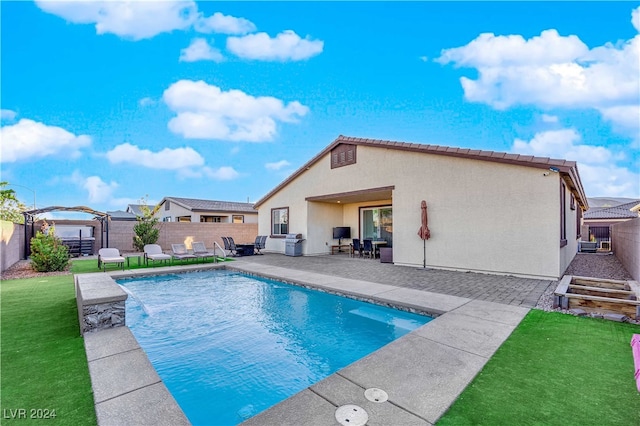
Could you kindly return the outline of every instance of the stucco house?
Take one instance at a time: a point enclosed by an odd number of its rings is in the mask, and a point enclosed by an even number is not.
[[[159,220],[167,222],[203,222],[226,223],[258,223],[258,212],[254,207],[254,203],[235,202],[173,197],[164,197],[158,205],[156,211],[155,215]]]
[[[349,227],[353,238],[383,238],[392,249],[393,264],[458,270],[554,279],[561,276],[577,252],[582,212],[589,208],[575,162],[515,154],[340,136],[256,203],[259,214],[258,233],[271,236],[267,242],[266,251],[285,253],[285,237],[287,233],[300,233],[305,240],[302,247],[303,256],[331,254],[331,246],[336,244],[332,232],[333,227]],[[421,224],[421,200],[426,200],[431,238],[424,243],[418,234]]]
[[[634,200],[629,202],[610,207],[593,208],[584,214],[583,224],[586,229],[583,233],[582,238],[583,241],[595,240],[601,250],[611,250],[611,226],[639,217],[640,204],[640,200]]]

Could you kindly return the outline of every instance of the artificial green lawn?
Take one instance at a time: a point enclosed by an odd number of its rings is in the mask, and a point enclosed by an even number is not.
[[[532,310],[443,417],[437,422],[438,426],[455,425],[640,425],[640,394],[636,388],[634,377],[634,366],[630,343],[633,333],[640,333],[640,326],[590,318],[576,317],[560,313]]]
[[[630,341],[633,333],[640,333],[640,327],[635,325],[532,310],[438,423],[446,425],[640,425],[640,395],[635,386]],[[10,419],[12,410],[25,409],[28,417],[31,409],[55,410],[55,421],[61,424],[92,425],[96,423],[85,352],[79,330],[72,275],[0,281],[1,357],[0,383],[1,387],[2,423],[41,423],[46,420]],[[74,273],[99,272],[95,260],[74,260],[71,268]],[[131,269],[137,268],[137,262],[132,262]]]
[[[191,260],[171,260],[170,263],[158,262],[150,262],[148,266],[142,260],[139,266],[136,257],[129,259],[129,266],[127,266],[125,261],[125,270],[151,268],[166,266],[176,266],[200,264],[211,264],[215,262],[211,257],[204,260],[198,259],[197,261]],[[75,274],[86,273],[103,272],[102,268],[98,268],[97,259],[80,259],[76,260],[73,260],[71,266],[71,272]],[[106,267],[106,272],[118,271],[122,270],[114,264],[108,264]],[[234,260],[230,258],[222,258],[218,257],[217,262],[232,261]]]
[[[79,327],[72,274],[40,278],[0,281],[1,374],[0,379],[2,414],[2,424],[16,423],[23,424],[55,422],[66,425],[95,425],[96,421],[92,392],[86,357]],[[31,419],[32,413],[36,418],[53,412],[57,416],[53,419]],[[22,417],[20,409],[25,409],[26,419]]]

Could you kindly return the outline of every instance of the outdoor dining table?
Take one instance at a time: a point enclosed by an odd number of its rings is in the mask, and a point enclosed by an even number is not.
[[[247,243],[243,244],[236,244],[237,250],[237,254],[240,256],[250,256],[254,255],[255,248],[255,244],[253,243]]]
[[[373,257],[375,260],[375,255],[376,251],[379,251],[379,246],[386,245],[387,243],[387,241],[383,240],[373,240],[372,243],[374,249],[373,252]]]

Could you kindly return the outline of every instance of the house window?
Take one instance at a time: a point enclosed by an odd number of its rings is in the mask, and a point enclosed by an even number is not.
[[[244,216],[242,215],[233,215],[232,218],[232,223],[244,223]]]
[[[271,224],[272,236],[285,235],[288,233],[288,216],[289,210],[288,206],[283,208],[275,208],[271,210]]]
[[[562,183],[561,181],[560,194],[560,247],[563,247],[567,245],[566,226],[566,187],[563,181]]]
[[[162,221],[165,222],[171,222],[171,216],[166,216],[168,217],[163,217]]]
[[[219,223],[223,222],[223,217],[217,216],[200,216],[200,222],[215,223]]]
[[[331,169],[335,168],[357,163],[356,162],[356,145],[340,144],[332,150],[331,155]]]
[[[170,201],[166,200],[168,201],[165,201],[165,205],[164,207],[165,211],[171,210],[170,209]]]
[[[360,208],[360,239],[385,240],[387,243],[386,247],[392,247],[393,239],[393,213],[392,206],[382,206],[378,207],[364,207]]]
[[[581,236],[582,214],[582,209],[580,208],[578,208],[576,212],[576,237],[578,240]]]

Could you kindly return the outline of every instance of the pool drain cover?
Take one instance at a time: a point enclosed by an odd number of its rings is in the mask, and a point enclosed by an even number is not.
[[[370,388],[365,390],[364,395],[366,399],[372,402],[379,403],[386,402],[388,399],[388,395],[384,390],[377,388]]]
[[[344,405],[337,408],[335,413],[335,417],[338,422],[342,425],[347,426],[365,426],[368,420],[368,415],[366,411],[362,408],[358,406],[354,405]]]

